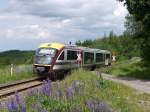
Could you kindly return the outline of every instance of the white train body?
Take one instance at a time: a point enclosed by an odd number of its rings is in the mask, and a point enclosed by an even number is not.
[[[95,49],[84,47],[73,46],[69,45],[65,45],[57,43],[47,43],[40,45],[40,46],[37,50],[35,56],[34,66],[34,70],[38,72],[49,73],[57,71],[62,71],[69,70],[81,67],[84,68],[94,69],[97,67],[101,66],[110,65],[111,63],[111,52],[107,50]]]

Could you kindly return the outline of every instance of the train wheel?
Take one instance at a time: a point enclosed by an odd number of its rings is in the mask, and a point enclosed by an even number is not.
[[[96,65],[92,66],[90,70],[93,71],[96,69]]]

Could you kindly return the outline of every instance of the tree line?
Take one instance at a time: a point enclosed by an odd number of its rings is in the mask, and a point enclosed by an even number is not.
[[[95,48],[107,50],[111,51],[113,55],[115,55],[121,58],[122,57],[126,58],[130,58],[136,56],[140,56],[140,47],[139,42],[134,39],[132,39],[134,38],[130,36],[132,35],[125,34],[118,36],[111,31],[108,36],[104,35],[103,37],[100,37],[94,40],[77,41],[76,44],[76,45],[81,46],[89,47],[91,48]]]
[[[23,64],[32,64],[33,62],[34,51],[25,51],[15,50],[12,50],[8,51],[0,52],[0,67],[4,67],[9,65],[12,64],[16,65]]]

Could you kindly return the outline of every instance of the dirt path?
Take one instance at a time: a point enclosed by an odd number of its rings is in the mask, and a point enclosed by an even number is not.
[[[136,79],[132,78],[128,78],[118,77],[106,74],[102,73],[103,78],[117,82],[118,82],[131,87],[139,91],[139,92],[146,93],[150,94],[150,81]]]

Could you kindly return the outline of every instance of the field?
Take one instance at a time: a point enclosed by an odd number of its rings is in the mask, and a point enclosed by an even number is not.
[[[11,70],[10,66],[5,66],[4,68],[0,68],[0,78],[1,76],[0,80],[0,84],[6,83],[10,82],[8,83],[15,81],[21,80],[33,77],[33,76],[37,76],[34,74],[33,75],[32,69],[32,65],[17,65],[19,66],[14,66],[13,73],[11,76],[11,72],[10,68]]]
[[[17,111],[26,112],[80,112],[112,112],[110,111],[117,112],[149,112],[150,110],[149,108],[145,108],[143,103],[140,102],[145,100],[150,99],[150,95],[144,94],[139,94],[134,90],[130,88],[123,85],[106,80],[102,79],[98,74],[95,74],[91,72],[80,70],[77,71],[75,71],[70,75],[69,75],[62,81],[56,82],[54,83],[49,80],[45,81],[45,82],[42,88],[38,90],[31,90],[28,92],[28,96],[24,99],[19,100],[19,97],[16,93],[16,98],[14,99],[10,99],[10,100],[7,105],[3,105],[1,105],[1,111],[4,112],[8,112],[6,111],[12,112],[11,110]],[[4,106],[5,106],[9,109],[8,110],[4,109]]]

